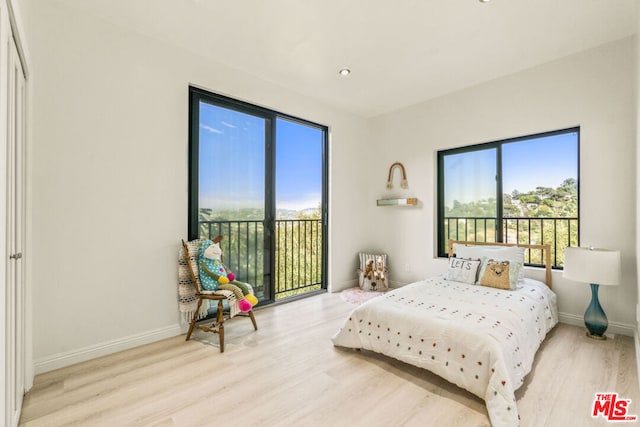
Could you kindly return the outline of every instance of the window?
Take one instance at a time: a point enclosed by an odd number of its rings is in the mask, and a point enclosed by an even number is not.
[[[252,284],[260,303],[283,299],[326,288],[327,206],[327,167],[328,131],[327,127],[195,88],[190,88],[189,183],[189,239],[223,237],[221,244],[225,263],[240,280]]]
[[[565,247],[579,244],[579,127],[442,151],[438,151],[438,256],[446,256],[448,239],[487,242],[498,242],[532,244],[550,244],[553,268],[562,268]],[[527,264],[532,265],[541,264],[540,254],[528,253]]]

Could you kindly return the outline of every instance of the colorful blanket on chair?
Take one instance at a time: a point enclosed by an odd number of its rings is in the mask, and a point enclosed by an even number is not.
[[[188,324],[196,313],[198,299],[191,276],[190,267],[198,280],[198,250],[202,240],[194,240],[187,243],[189,253],[187,262],[182,245],[179,253],[178,266],[178,300],[182,323]],[[217,290],[213,293],[225,296],[229,304],[230,318],[239,313],[238,301],[232,291],[222,290]],[[205,318],[210,307],[208,300],[204,300],[197,314],[198,319]],[[195,286],[201,286],[197,282]]]

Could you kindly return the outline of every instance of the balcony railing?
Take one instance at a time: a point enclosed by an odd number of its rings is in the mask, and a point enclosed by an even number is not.
[[[277,300],[298,295],[322,288],[322,225],[320,219],[275,220],[275,234],[274,267],[275,299]],[[264,280],[265,253],[264,248],[264,225],[262,220],[239,220],[235,221],[216,220],[200,222],[200,238],[213,238],[221,234],[225,237],[221,244],[223,251],[223,261],[234,273],[238,280],[249,283],[253,286],[257,297],[262,300],[268,294]]]
[[[444,227],[445,245],[448,239],[484,242],[496,242],[497,233],[501,233],[503,242],[509,243],[532,244],[550,244],[553,268],[561,268],[564,263],[564,249],[569,246],[578,246],[579,240],[578,218],[573,217],[567,218],[554,218],[546,217],[536,218],[514,217],[503,218],[499,232],[497,226],[498,220],[494,217],[449,217],[444,219]],[[526,254],[526,265],[542,265],[542,254],[528,252]]]
[[[322,284],[322,228],[320,219],[297,219],[293,220],[276,220],[276,244],[275,277],[276,299],[297,295],[306,292],[320,289]]]

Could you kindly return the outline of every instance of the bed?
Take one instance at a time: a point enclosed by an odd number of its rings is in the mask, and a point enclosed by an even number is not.
[[[551,289],[550,253],[548,245],[507,245],[495,244],[478,246],[474,243],[450,241],[449,246],[449,265],[447,273],[407,285],[370,300],[354,309],[332,339],[335,346],[373,351],[428,370],[484,399],[491,423],[495,427],[520,425],[514,392],[523,384],[525,376],[530,372],[535,354],[546,335],[558,322],[556,296]],[[545,270],[545,282],[523,277],[522,266],[526,258],[530,264],[533,251],[540,251]],[[509,274],[509,290],[485,284],[484,276],[493,264],[502,267],[501,275]],[[473,275],[461,276],[452,265],[462,264],[465,275],[476,265],[477,270]],[[470,254],[469,258],[462,257],[457,253]],[[474,261],[471,267],[463,265]]]

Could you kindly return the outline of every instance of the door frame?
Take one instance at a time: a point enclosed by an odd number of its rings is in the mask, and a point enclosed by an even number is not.
[[[23,255],[27,246],[28,191],[27,182],[27,124],[28,76],[24,53],[18,31],[18,26],[11,1],[7,0],[0,5],[0,84],[7,89],[0,110],[1,123],[0,128],[5,133],[7,140],[4,152],[5,175],[5,222],[4,273],[5,277],[2,303],[5,309],[5,316],[2,316],[3,350],[5,365],[3,374],[2,403],[0,417],[6,426],[18,426],[24,394],[33,385],[33,374],[31,333],[29,293],[27,288],[26,265]]]

